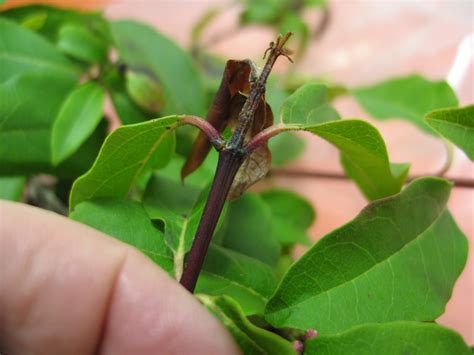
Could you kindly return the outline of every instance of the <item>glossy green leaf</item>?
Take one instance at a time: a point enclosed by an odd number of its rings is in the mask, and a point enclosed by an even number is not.
[[[434,133],[423,120],[424,116],[429,112],[439,108],[458,106],[458,101],[454,92],[447,82],[443,81],[430,81],[418,75],[410,76],[392,79],[367,87],[353,89],[351,93],[363,108],[373,117],[378,119],[382,119],[398,118],[407,120],[429,133]]]
[[[163,110],[164,114],[191,114],[202,116],[206,110],[205,106],[206,102],[203,83],[191,59],[185,51],[180,48],[173,42],[152,28],[137,22],[120,20],[112,22],[111,26],[113,35],[121,61],[127,64],[130,68],[148,72],[162,85],[166,100],[166,104]]]
[[[262,354],[294,355],[295,351],[290,343],[282,337],[258,327],[252,324],[244,315],[238,303],[229,297],[211,297],[204,295],[198,295],[199,300],[219,319],[228,330],[234,338],[242,353],[247,355],[254,354]]]
[[[343,355],[347,354],[370,355],[374,354],[397,355],[401,354],[420,355],[428,354],[433,355],[467,355],[472,354],[460,335],[451,330],[435,324],[404,321],[381,324],[369,324],[356,327],[342,333],[335,335],[318,336],[305,342],[305,354],[330,355]]]
[[[150,180],[144,195],[144,203],[149,216],[153,219],[158,219],[164,222],[165,228],[165,239],[167,244],[174,254],[174,275],[176,279],[180,279],[184,268],[185,256],[191,247],[202,213],[207,198],[207,194],[201,194],[200,190],[190,187],[184,187],[181,183],[159,175],[155,174]]]
[[[465,152],[468,157],[472,160],[474,160],[474,105],[470,105],[462,108],[444,109],[431,112],[426,115],[425,120],[430,126]]]
[[[222,246],[257,259],[273,267],[277,263],[280,252],[280,247],[278,241],[272,236],[272,225],[271,212],[269,208],[257,194],[246,193],[240,198],[230,202],[222,228],[215,238],[220,241]]]
[[[399,194],[370,204],[355,219],[324,237],[290,268],[277,290],[268,303],[265,312],[267,321],[276,327],[315,328],[321,335],[338,333],[364,323],[404,320],[432,321],[442,314],[449,299],[455,282],[464,267],[467,256],[467,240],[445,208],[451,187],[448,181],[436,178],[422,178],[414,181]]]
[[[300,137],[292,133],[284,133],[276,136],[270,140],[268,145],[272,153],[272,166],[280,166],[288,162],[297,158],[304,152],[305,146],[305,141]]]
[[[77,150],[86,139],[90,136],[97,126],[102,118],[105,95],[105,91],[103,87],[94,82],[89,82],[80,86],[70,93],[62,105],[58,115],[53,126],[51,135],[52,157],[52,162],[56,165],[68,157]]]
[[[57,45],[60,50],[71,57],[90,63],[105,63],[107,60],[107,46],[105,42],[93,33],[83,26],[67,24],[60,29]]]
[[[204,293],[215,296],[222,295],[230,296],[238,301],[246,315],[255,314],[262,314],[266,303],[274,291],[277,285],[275,277],[270,267],[255,259],[211,243],[200,275],[196,287],[196,293]]]
[[[310,83],[304,85],[298,89],[283,102],[280,113],[280,120],[285,123],[290,124],[305,124],[312,125],[340,119],[338,112],[329,104],[328,89],[325,85],[317,83]]]
[[[309,240],[307,236],[306,231],[313,223],[315,219],[315,212],[311,204],[306,200],[300,196],[288,190],[272,189],[274,190],[268,190],[260,194],[261,197],[270,209],[271,213],[272,229],[272,235],[283,245],[291,245],[299,243],[305,244],[309,244]]]
[[[143,207],[140,203],[134,201],[117,198],[101,198],[80,203],[70,215],[72,219],[88,225],[128,244],[133,246],[138,249],[149,257],[166,271],[171,272],[173,263],[171,252],[165,243],[163,233],[158,230],[152,223]]]
[[[147,111],[156,113],[162,110],[165,105],[165,100],[163,90],[157,81],[145,74],[140,72],[128,71],[126,74],[126,85],[128,94],[138,106]]]
[[[175,128],[180,118],[179,116],[169,116],[137,124],[120,127],[107,137],[93,166],[88,172],[75,181],[71,191],[70,200],[70,210],[74,209],[75,205],[86,200],[99,197],[125,197],[133,184],[149,163],[154,161],[153,158],[169,134],[174,134],[171,128]]]
[[[61,75],[49,73],[41,74],[33,74],[29,73],[13,77],[4,83],[0,83],[0,174],[13,175],[32,173],[49,169],[51,160],[50,137],[53,124],[61,105],[74,85],[75,81]]]
[[[399,192],[408,174],[409,164],[390,164],[385,144],[380,134],[375,127],[364,121],[358,120],[340,120],[312,126],[302,126],[302,129],[313,133],[333,144],[340,150],[341,156],[341,161],[347,175],[353,179],[368,199],[373,200],[392,195]]]
[[[39,35],[24,28],[24,27],[4,18],[0,18],[0,46],[1,50],[0,55],[0,83],[20,74],[33,72],[45,75],[49,73],[63,77],[63,80],[73,80],[78,79],[79,73],[66,57],[61,54],[53,45]],[[51,81],[50,85],[55,82]]]
[[[56,166],[44,171],[45,172],[67,181],[72,184],[74,180],[91,168],[99,152],[107,134],[108,125],[106,121],[103,119],[96,129],[79,148],[79,149],[68,158]]]
[[[0,176],[0,199],[7,200],[15,201],[19,201],[21,198],[26,180],[25,176],[18,176],[6,177]]]

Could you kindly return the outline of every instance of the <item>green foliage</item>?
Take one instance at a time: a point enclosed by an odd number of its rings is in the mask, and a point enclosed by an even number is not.
[[[0,83],[20,74],[33,73],[40,73],[45,76],[50,75],[61,76],[63,81],[68,81],[77,80],[79,75],[78,69],[50,43],[40,36],[6,19],[0,18],[0,48],[2,48],[2,54],[0,57]]]
[[[117,198],[101,198],[83,202],[79,204],[71,214],[70,218],[90,226],[135,247],[146,255],[168,272],[172,272],[172,255],[165,242],[162,233],[152,223],[143,207],[140,203],[128,200]]]
[[[76,180],[72,188],[70,198],[70,210],[74,209],[77,204],[86,200],[99,197],[125,197],[130,190],[133,184],[144,170],[148,164],[161,157],[155,155],[170,134],[175,134],[171,131],[177,124],[180,116],[169,116],[162,118],[132,125],[120,127],[107,137],[93,166],[87,173]]]
[[[54,123],[51,134],[52,154],[52,161],[55,166],[76,151],[86,139],[90,136],[97,126],[102,118],[105,94],[105,90],[98,84],[93,82],[88,82],[73,90],[65,100]]]
[[[238,303],[228,297],[210,297],[206,295],[198,295],[199,300],[222,322],[233,336],[241,350],[245,354],[277,354],[286,355],[295,354],[294,350],[289,342],[280,337],[275,334],[253,325],[244,315]]]
[[[288,132],[288,133],[281,134],[275,137],[269,141],[269,147],[271,151],[272,155],[272,166],[280,166],[286,163],[299,157],[303,152],[305,148],[305,141],[300,137],[292,133]]]
[[[155,113],[161,111],[165,105],[165,100],[161,86],[154,80],[145,74],[131,71],[128,71],[126,77],[126,85],[127,91],[131,99],[140,107],[146,111]]]
[[[392,79],[367,87],[353,89],[351,93],[363,108],[373,117],[379,119],[384,119],[397,118],[404,119],[416,125],[428,133],[434,133],[423,120],[426,113],[439,108],[450,107],[459,105],[455,94],[450,86],[444,81],[431,81],[417,75],[410,76]]]
[[[272,234],[272,218],[271,211],[258,195],[248,193],[237,200],[230,202],[222,228],[216,236],[223,246],[257,259],[273,267],[276,265],[280,252],[280,247],[278,241]],[[245,225],[241,222],[245,220]]]
[[[330,87],[305,78],[296,85],[276,77],[269,79],[265,97],[279,121],[275,130],[285,132],[269,141],[274,166],[299,157],[304,148],[304,140],[288,131],[301,130],[310,132],[338,147],[344,171],[372,202],[354,220],[328,234],[295,262],[292,254],[296,244],[310,244],[306,231],[315,221],[315,211],[309,202],[290,191],[275,189],[245,194],[239,199],[225,204],[196,286],[201,301],[228,328],[245,354],[295,354],[291,341],[304,339],[304,331],[314,327],[321,335],[305,342],[305,353],[431,353],[435,354],[466,353],[466,346],[457,334],[434,324],[420,323],[435,320],[443,311],[466,260],[468,243],[445,207],[451,186],[446,180],[430,178],[416,180],[400,192],[407,176],[408,164],[391,164],[383,138],[372,124],[356,119],[342,119],[330,103],[336,96],[351,93],[374,118],[402,118],[433,134],[434,130],[460,147],[473,160],[473,106],[445,109],[458,105],[452,89],[444,82],[433,82],[416,75],[351,90],[332,83]],[[174,129],[182,125],[180,114],[203,116],[220,81],[224,61],[201,52],[195,47],[203,30],[219,11],[210,11],[195,29],[193,51],[200,66],[195,66],[189,54],[151,27],[132,21],[108,21],[99,13],[86,13],[43,6],[25,6],[0,13],[0,198],[18,200],[30,174],[45,173],[54,175],[61,198],[66,201],[69,185],[71,217],[137,248],[176,279],[180,279],[214,176],[218,153],[213,151],[199,168],[182,183],[180,172],[197,130],[188,126],[175,135]],[[263,0],[245,1],[241,22],[267,24],[279,31],[293,30],[300,41],[297,58],[312,35],[301,14],[309,6],[324,6],[322,0],[289,1]],[[105,139],[104,100],[108,94],[123,125]],[[202,79],[198,68],[208,74]],[[115,59],[110,50],[117,52],[119,59]]]
[[[328,89],[324,84],[312,83],[303,86],[298,89],[290,96],[285,100],[281,108],[280,119],[283,123],[290,124],[301,124],[312,125],[340,119],[338,112],[329,104]]]
[[[148,26],[137,22],[135,21],[112,21],[111,26],[113,36],[120,58],[124,62],[132,69],[149,73],[162,85],[166,101],[163,113],[168,114],[192,114],[201,116],[205,111],[205,100],[201,78],[192,63],[190,58],[184,51],[171,41]]]
[[[341,151],[341,162],[347,175],[354,180],[367,198],[373,200],[392,195],[400,191],[408,173],[409,165],[405,164],[390,164],[385,144],[377,129],[368,123],[360,120],[339,120],[339,113],[329,104],[328,90],[325,85],[317,84],[308,84],[303,86],[286,99],[282,105],[280,120],[287,125],[287,129],[297,129],[311,132],[333,144]]]
[[[107,59],[107,45],[102,39],[97,37],[90,31],[82,26],[76,25],[70,25],[68,24],[60,28],[58,43],[58,48],[66,54],[74,58],[91,63],[105,63]]]
[[[267,305],[265,313],[268,321],[276,327],[288,326],[302,329],[315,328],[322,334],[339,333],[359,324],[400,320],[432,321],[442,313],[449,298],[455,281],[464,267],[467,255],[467,240],[445,208],[451,186],[445,179],[425,178],[414,181],[398,195],[372,203],[367,207],[352,221],[323,238],[292,266]]]
[[[144,195],[144,202],[148,213],[151,218],[161,220],[165,226],[165,239],[168,246],[172,251],[174,255],[174,275],[178,280],[181,276],[184,265],[184,260],[185,254],[189,251],[201,217],[207,195],[198,193],[200,191],[193,188],[182,188],[180,183],[167,178],[156,175],[150,179]]]
[[[0,174],[13,175],[30,173],[49,170],[51,163],[50,137],[55,118],[62,104],[75,84],[75,80],[56,73],[25,73],[15,76],[0,84],[0,111],[2,115],[2,124],[0,128]]]
[[[463,150],[472,162],[474,159],[474,105],[461,108],[435,110],[427,114],[425,118],[426,122],[435,130]]]
[[[330,122],[312,126],[304,126],[303,130],[311,132],[326,140],[336,146],[340,151],[342,164],[347,175],[354,180],[364,194],[369,200],[373,200],[392,195],[400,191],[408,173],[409,165],[405,164],[394,165],[390,164],[385,144],[381,136],[375,127],[364,121],[358,120],[344,120]]]
[[[0,199],[6,200],[19,201],[23,192],[23,189],[26,181],[25,177],[21,176],[14,176],[10,177],[0,177]]]
[[[238,301],[245,315],[258,314],[262,314],[266,303],[277,286],[276,279],[271,268],[258,260],[219,246],[211,244],[201,273],[196,288],[196,293],[204,293],[215,296],[226,295],[231,297]]]
[[[300,196],[290,191],[277,189],[264,191],[260,196],[270,209],[271,213],[271,225],[273,237],[281,244],[287,246],[297,244],[309,244],[309,239],[305,231],[313,224],[316,216],[314,210],[309,202]]]
[[[1,16],[17,22],[26,28],[33,30],[52,43],[56,44],[59,38],[59,32],[65,26],[72,25],[86,29],[100,39],[110,43],[110,35],[107,22],[100,13],[96,12],[89,13],[85,12],[80,12],[72,10],[40,5],[29,5],[10,9],[1,13]]]
[[[366,324],[336,335],[319,336],[306,342],[305,347],[305,354],[332,355],[341,355],[351,353],[361,355],[368,355],[376,353],[385,354],[402,354],[423,355],[427,354],[438,355],[449,355],[453,354],[466,355],[471,354],[470,350],[460,335],[450,330],[435,324],[403,321],[380,324]]]

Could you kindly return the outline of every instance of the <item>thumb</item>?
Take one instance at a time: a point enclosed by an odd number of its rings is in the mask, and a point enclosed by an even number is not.
[[[49,353],[74,354],[181,354],[185,353],[202,354],[231,354],[239,352],[232,339],[223,326],[183,288],[147,258],[134,249],[99,232],[88,227],[47,211],[16,203],[0,201],[0,353],[11,354]]]

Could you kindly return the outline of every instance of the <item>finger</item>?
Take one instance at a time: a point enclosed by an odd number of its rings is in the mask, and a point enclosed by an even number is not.
[[[39,354],[43,353],[80,354],[180,354],[184,353],[203,354],[237,353],[235,345],[227,331],[191,295],[148,259],[134,249],[88,227],[49,212],[20,204],[0,201],[0,354]]]

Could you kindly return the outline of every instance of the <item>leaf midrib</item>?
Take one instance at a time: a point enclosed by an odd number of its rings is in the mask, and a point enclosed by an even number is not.
[[[318,297],[322,294],[332,291],[346,285],[346,284],[350,283],[371,271],[381,264],[394,257],[413,244],[418,242],[420,237],[430,230],[433,226],[439,219],[446,209],[445,206],[438,214],[438,215],[425,229],[409,242],[407,243],[401,248],[386,258],[372,265],[371,267],[350,279],[343,282],[330,288],[323,290],[315,295],[309,295],[308,297],[304,298],[297,302],[292,304],[287,308],[293,308],[298,305],[307,301],[310,299]],[[282,309],[277,310],[266,314],[272,314],[279,313]]]

